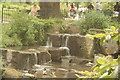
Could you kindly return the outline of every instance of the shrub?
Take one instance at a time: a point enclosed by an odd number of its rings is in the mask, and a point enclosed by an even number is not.
[[[31,41],[34,41],[34,29],[32,21],[33,17],[26,14],[27,13],[22,12],[18,12],[14,14],[13,15],[13,19],[10,26],[11,26],[12,33],[10,35],[11,37],[16,36],[17,36],[17,37],[23,45],[27,45],[33,42]]]
[[[93,71],[92,72],[86,71],[82,72],[84,71],[81,71],[77,72],[85,75],[87,76],[81,77],[78,75],[77,75],[79,78],[79,79],[76,80],[80,80],[80,78],[88,78],[93,78],[93,80],[94,80],[95,77],[95,80],[103,80],[107,78],[112,79],[120,77],[118,75],[118,61],[120,58],[119,56],[119,59],[114,59],[110,56],[106,56],[108,57],[102,57],[96,60],[97,62],[97,63],[94,67]]]
[[[106,16],[101,12],[95,11],[89,11],[91,12],[86,12],[85,17],[81,17],[83,18],[79,21],[79,26],[82,27],[82,34],[86,34],[90,28],[92,28],[103,29],[108,27],[111,19],[110,17]]]
[[[0,47],[14,46],[17,45],[22,45],[22,43],[21,43],[16,35],[17,34],[13,34],[13,36],[10,36],[10,34],[12,34],[11,26],[8,24],[3,24],[1,28],[2,30],[0,34],[1,38],[0,39],[1,43],[0,41]]]
[[[1,37],[2,35],[2,42],[0,46],[2,47],[13,46],[31,45],[34,44],[44,44],[44,43],[46,40],[46,34],[50,32],[53,32],[53,27],[58,25],[62,24],[62,20],[58,19],[39,19],[33,16],[31,16],[27,14],[24,12],[17,12],[13,14],[12,21],[11,20],[10,24],[6,24],[2,26],[3,30],[3,31],[0,35]]]

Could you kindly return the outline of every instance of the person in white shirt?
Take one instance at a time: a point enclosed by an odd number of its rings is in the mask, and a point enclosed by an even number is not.
[[[100,3],[98,1],[96,4],[96,9],[97,11],[101,11],[102,9],[102,7]]]

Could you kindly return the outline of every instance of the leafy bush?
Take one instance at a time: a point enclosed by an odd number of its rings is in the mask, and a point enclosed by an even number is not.
[[[117,59],[113,59],[112,56],[108,55],[109,56],[96,57],[99,59],[96,60],[97,64],[96,62],[94,68],[93,66],[93,71],[92,72],[86,71],[82,72],[84,71],[77,71],[77,73],[85,74],[87,76],[81,77],[78,75],[76,75],[80,78],[100,78],[97,80],[101,80],[103,78],[114,78],[112,79],[117,78],[119,78],[120,77],[119,74],[120,73],[118,68],[120,67],[119,64],[120,60],[119,62],[120,58],[120,57],[119,55]],[[110,29],[106,29],[105,31],[106,33],[105,34],[101,34],[91,35],[92,36],[90,37],[96,38],[94,37],[99,38],[101,39],[101,42],[107,41],[111,39],[113,40],[120,41],[120,35],[117,30],[113,25]],[[89,36],[91,36],[90,35],[86,35]]]
[[[13,14],[12,21],[11,20],[10,24],[6,24],[2,26],[3,30],[2,34],[0,34],[3,38],[2,37],[2,42],[1,47],[12,46],[20,46],[25,45],[40,44],[44,44],[44,43],[46,40],[46,34],[50,32],[53,32],[54,25],[55,26],[62,24],[62,20],[58,19],[39,19],[34,16],[31,16],[27,14],[24,12],[17,12]]]
[[[79,73],[84,74],[87,76],[81,77],[79,75],[79,78],[100,78],[97,80],[101,80],[103,78],[118,78],[118,60],[120,59],[114,59],[110,56],[106,56],[108,57],[102,57],[98,59],[97,58],[97,63],[94,67],[93,71],[92,72],[86,71],[85,72],[81,71]]]
[[[11,26],[8,24],[4,24],[1,26],[2,32],[0,33],[1,39],[0,37],[1,44],[0,42],[0,47],[13,46],[18,45],[22,45],[22,44],[19,40],[16,35],[10,36],[11,32],[12,34]]]
[[[82,30],[82,34],[86,34],[90,28],[92,28],[103,29],[108,27],[111,20],[111,18],[107,16],[105,16],[102,12],[94,11],[89,11],[91,12],[86,12],[85,17],[84,17],[78,22],[80,27],[84,28]]]
[[[112,16],[113,12],[113,10],[108,10],[110,9],[106,10],[102,10],[102,11],[105,15]]]
[[[92,38],[99,38],[100,40],[100,44],[104,43],[102,42],[107,42],[107,41],[112,39],[113,40],[118,41],[116,42],[120,43],[120,35],[118,31],[118,29],[117,29],[113,26],[111,26],[110,29],[105,29],[104,31],[106,32],[103,34],[99,34],[91,35],[87,34],[86,36],[88,36]],[[120,27],[120,26],[119,25],[119,27]]]

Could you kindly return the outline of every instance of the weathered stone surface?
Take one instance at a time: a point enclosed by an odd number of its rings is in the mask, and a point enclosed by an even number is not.
[[[34,66],[36,64],[42,64],[50,61],[51,59],[51,55],[47,52],[27,52],[17,51],[12,53],[12,57],[13,57],[11,62],[11,66],[16,69],[25,69],[23,70],[28,69],[32,68],[32,66]]]
[[[20,72],[12,68],[5,68],[4,72],[2,73],[4,74],[3,78],[20,78],[22,74],[22,72]]]
[[[100,44],[100,39],[96,38],[94,38],[93,45],[94,54],[104,54],[104,52],[105,52],[103,48]]]
[[[61,41],[62,37],[61,34],[48,34],[48,36],[50,39],[51,42],[52,40],[52,46],[55,47],[60,47],[61,45]]]
[[[10,65],[12,57],[12,52],[15,52],[15,50],[5,49],[0,49],[0,54],[1,52],[2,59],[4,63],[4,66],[6,66]]]
[[[61,60],[61,56],[65,56],[67,53],[65,49],[53,48],[54,49],[50,49],[47,51],[51,54],[51,58],[53,62],[60,62]]]
[[[70,37],[69,35],[68,46],[69,50],[70,48],[70,52],[72,56],[75,56],[83,58],[90,58],[88,59],[92,58],[91,59],[94,57],[93,48],[93,40],[89,38],[84,37],[86,36],[76,35],[71,35]]]
[[[23,52],[19,51],[20,52],[17,51],[15,52],[13,52],[12,57],[13,57],[11,61],[11,66],[16,69],[28,69],[32,67],[36,62],[35,60],[35,56],[34,53],[27,52]]]
[[[51,54],[48,52],[47,51],[45,52],[41,51],[43,52],[37,53],[38,63],[39,64],[47,63],[51,61]]]
[[[102,43],[104,44],[102,45],[105,52],[104,54],[114,54],[118,52],[118,46],[117,41],[111,40],[107,42]]]
[[[94,41],[94,40],[88,37],[86,37],[86,41],[87,51],[88,59],[94,60],[94,43],[93,45]]]
[[[93,49],[94,44],[93,46],[93,40],[84,36],[82,36],[78,34],[50,34],[48,35],[50,38],[52,42],[54,48],[55,47],[67,47],[71,50],[70,51],[71,56],[75,56],[83,58],[88,58],[91,59],[89,58],[93,59],[94,55],[94,50],[93,52],[94,47]]]
[[[7,59],[7,55],[6,57],[7,53],[7,49],[0,49],[0,56],[2,56],[2,59],[5,60]]]

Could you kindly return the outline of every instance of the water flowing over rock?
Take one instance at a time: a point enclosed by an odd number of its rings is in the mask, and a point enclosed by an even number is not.
[[[54,48],[55,47],[66,47],[70,50],[70,54],[71,56],[75,56],[83,58],[90,58],[88,59],[92,58],[91,59],[94,57],[93,48],[93,40],[84,36],[82,36],[78,34],[48,34],[48,35],[52,42]]]
[[[16,69],[18,69],[23,70],[32,68],[32,66],[34,66],[36,64],[43,64],[48,62],[51,61],[51,54],[50,54],[46,51],[41,51],[43,52],[38,51],[36,52],[32,51],[34,52],[26,51],[18,51],[6,49],[2,49],[0,50],[2,57],[2,58],[4,62],[4,66],[8,66],[8,65]]]
[[[11,63],[12,57],[12,53],[16,51],[15,50],[5,49],[0,49],[0,54],[2,57],[3,62],[4,62],[3,66],[9,66]]]
[[[61,45],[61,41],[62,37],[61,39],[62,36],[59,34],[55,35],[57,34],[51,34],[53,35],[49,34],[48,33],[49,39],[52,43],[52,46],[55,47],[60,47]]]
[[[65,49],[55,48],[51,48],[53,49],[49,49],[48,51],[51,55],[51,58],[53,62],[61,62],[61,56],[66,56],[67,55],[67,51]]]

